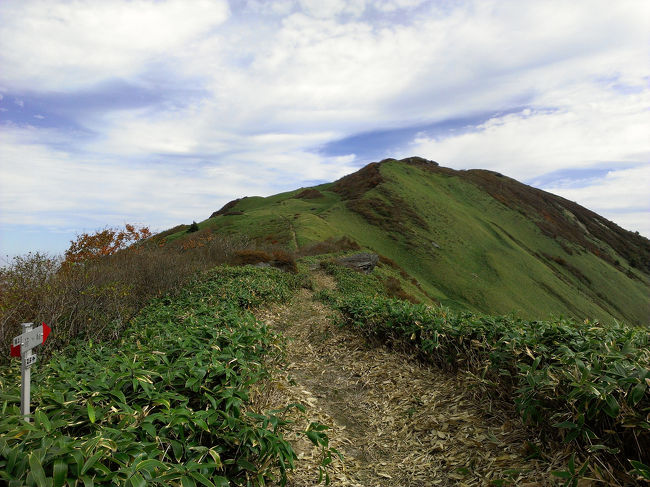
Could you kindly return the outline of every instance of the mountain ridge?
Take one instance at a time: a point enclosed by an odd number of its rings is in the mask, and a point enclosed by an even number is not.
[[[562,315],[583,319],[622,320],[637,324],[648,325],[650,278],[650,240],[622,228],[598,214],[564,198],[529,186],[496,172],[479,169],[455,170],[417,156],[400,160],[388,159],[368,164],[359,170],[332,182],[265,197],[245,197],[231,201],[199,224],[200,232],[188,235],[182,227],[161,237],[167,243],[218,235],[245,235],[261,245],[280,246],[299,252],[310,245],[330,239],[345,237],[394,261],[424,289],[420,300],[491,314],[513,313],[533,320]]]

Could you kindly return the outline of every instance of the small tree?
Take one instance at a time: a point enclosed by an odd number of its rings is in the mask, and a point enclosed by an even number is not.
[[[186,233],[190,233],[195,232],[199,230],[199,228],[198,224],[194,221],[193,221]]]
[[[153,235],[147,226],[138,228],[130,224],[126,224],[124,230],[113,228],[106,228],[91,234],[85,233],[79,234],[75,240],[71,241],[70,247],[66,250],[64,264],[70,264],[83,262],[96,259],[113,254]]]

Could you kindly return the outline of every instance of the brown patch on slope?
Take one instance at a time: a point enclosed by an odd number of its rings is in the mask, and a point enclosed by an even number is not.
[[[295,195],[294,198],[299,199],[314,199],[318,198],[323,197],[323,195],[319,190],[312,188],[308,188]]]
[[[344,177],[335,182],[331,190],[341,195],[346,202],[347,208],[363,217],[367,222],[388,232],[405,233],[411,233],[404,223],[409,221],[419,228],[428,229],[428,224],[414,209],[409,206],[403,198],[381,186],[386,180],[380,169],[382,163],[395,160],[387,159],[378,163],[371,163],[354,173]],[[367,192],[375,188],[379,189],[380,196],[366,196]]]
[[[419,291],[429,298],[432,303],[440,304],[439,301],[425,290],[417,279],[412,276],[402,267],[396,262],[392,259],[379,253],[379,265],[385,265],[393,268],[399,272],[402,279],[409,281],[413,285],[418,288]],[[412,302],[410,299],[398,296],[392,296],[397,297],[408,300]]]
[[[418,228],[428,229],[429,227],[426,221],[398,195],[380,187],[380,192],[384,198],[376,197],[369,197],[352,199],[346,202],[347,208],[363,217],[367,222],[388,232],[394,232],[402,234],[412,233],[412,230],[404,222],[410,222]]]
[[[332,191],[341,195],[345,199],[354,199],[361,198],[367,192],[382,183],[384,179],[380,172],[380,163],[370,163],[356,172],[343,177],[336,181],[331,188]]]
[[[419,300],[413,296],[407,293],[403,288],[399,279],[393,277],[389,277],[383,281],[384,288],[388,297],[396,298],[416,304],[420,304]]]
[[[338,239],[331,237],[323,241],[307,245],[297,250],[296,255],[301,257],[308,256],[312,256],[352,250],[360,250],[361,248],[356,241],[347,236],[343,236]]]
[[[590,279],[586,276],[576,267],[570,264],[564,259],[562,257],[550,255],[544,252],[541,252],[541,255],[546,259],[554,262],[565,268],[579,280],[586,284],[591,285],[592,283]]]
[[[635,233],[623,229],[614,223],[572,201],[532,187],[490,171],[480,170],[464,171],[463,176],[509,207],[518,211],[533,221],[545,235],[557,239],[563,239],[583,248],[613,265],[615,261],[599,247],[598,240],[604,243],[645,273],[650,274],[650,240]]]
[[[223,215],[230,212],[243,198],[237,198],[227,203],[220,209],[212,213],[209,218],[213,218],[217,216]]]

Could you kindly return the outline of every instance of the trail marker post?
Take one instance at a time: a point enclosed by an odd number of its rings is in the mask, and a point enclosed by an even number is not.
[[[37,356],[32,353],[32,349],[45,342],[51,330],[49,326],[45,323],[33,329],[33,323],[22,323],[23,333],[13,339],[10,354],[13,357],[21,357],[21,412],[27,421],[29,421],[30,407],[31,379],[31,366],[37,361]]]

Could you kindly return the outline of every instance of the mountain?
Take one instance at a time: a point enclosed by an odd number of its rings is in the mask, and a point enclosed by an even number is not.
[[[317,243],[346,237],[379,254],[401,272],[404,281],[421,301],[490,314],[513,314],[529,320],[563,316],[647,325],[650,321],[650,240],[627,230],[576,203],[521,183],[496,172],[481,170],[456,171],[417,156],[400,160],[389,159],[369,164],[358,171],[334,182],[265,197],[244,197],[230,202],[199,224],[199,232],[187,233],[187,226],[179,226],[158,236],[159,242],[177,244],[217,235],[245,235],[261,245],[286,247],[300,253]]]

